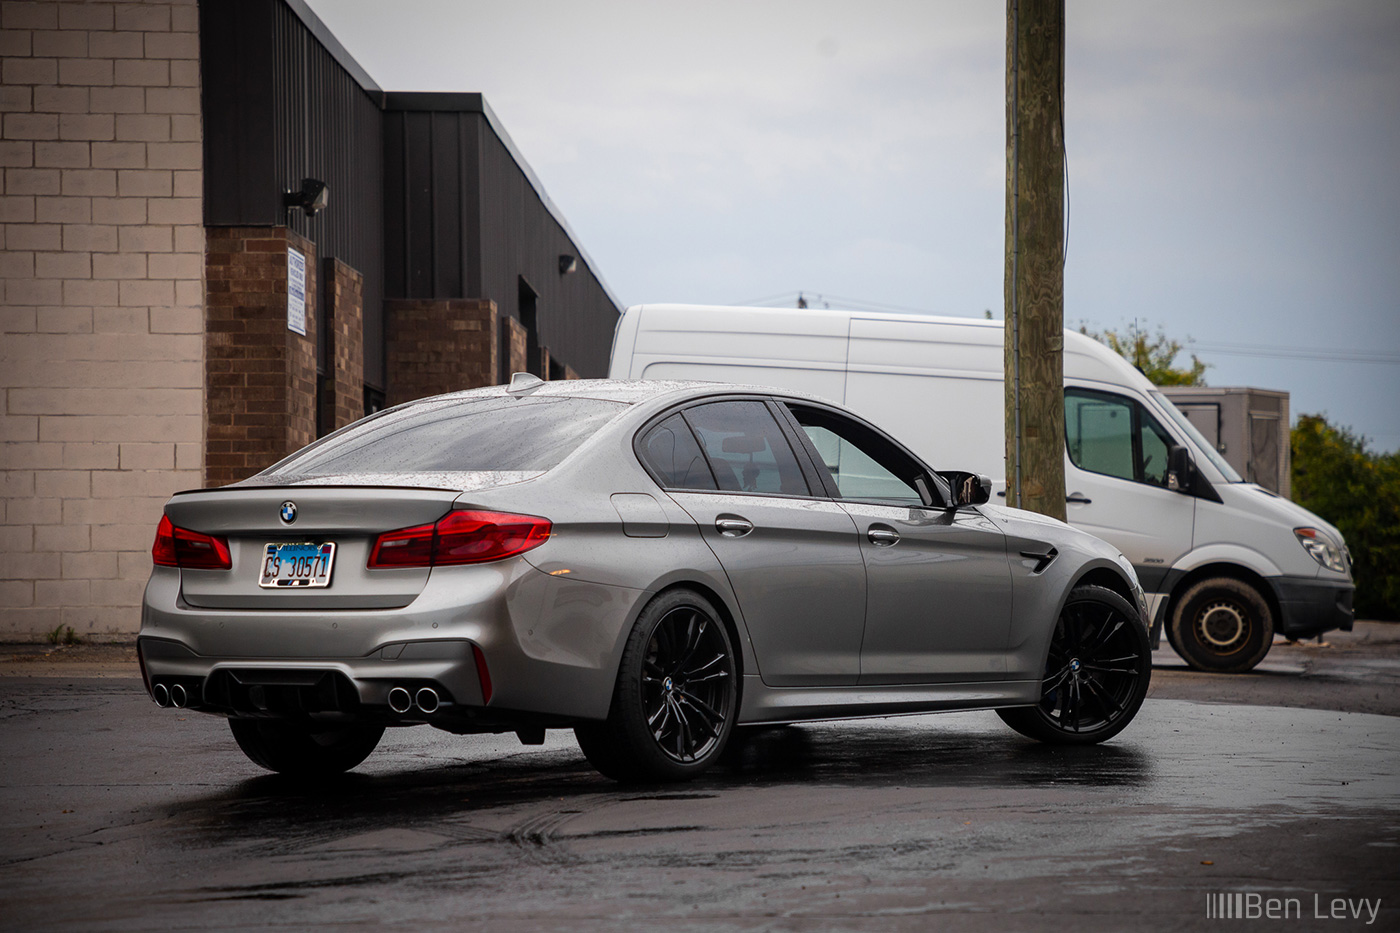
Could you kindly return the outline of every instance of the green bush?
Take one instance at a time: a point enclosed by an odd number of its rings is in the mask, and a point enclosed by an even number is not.
[[[1357,584],[1356,609],[1359,618],[1400,619],[1400,453],[1380,454],[1367,450],[1365,439],[1346,428],[1333,427],[1322,415],[1302,415],[1292,433],[1292,492],[1295,501],[1334,525],[1343,533],[1353,558],[1353,574]]]

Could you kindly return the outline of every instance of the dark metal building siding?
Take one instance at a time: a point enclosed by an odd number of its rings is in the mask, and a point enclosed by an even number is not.
[[[391,93],[385,118],[385,239],[389,249],[385,272],[385,296],[409,298],[486,298],[494,300],[501,311],[519,320],[518,283],[521,277],[537,294],[539,341],[557,359],[586,376],[606,376],[612,336],[619,311],[581,258],[576,273],[560,275],[557,257],[580,252],[553,216],[482,112],[397,109]],[[450,95],[466,99],[478,95]]]
[[[520,275],[538,295],[539,344],[549,347],[551,354],[587,377],[606,377],[611,346],[619,309],[613,304],[558,221],[543,208],[540,199],[506,147],[484,119],[478,116],[481,174],[481,227],[491,234],[483,237],[481,253],[483,286],[487,294],[508,296],[502,307],[513,307]],[[576,272],[561,275],[557,258],[565,253],[579,258]]]
[[[478,253],[476,147],[469,135],[471,113],[390,111],[384,114],[386,296],[408,298],[473,298],[481,296]]]
[[[385,390],[384,298],[488,298],[503,312],[519,319],[519,280],[523,278],[537,294],[538,341],[559,361],[588,376],[605,376],[614,328],[619,311],[568,232],[480,94],[387,94],[380,90],[301,0],[199,0],[205,131],[205,221],[207,225],[287,226],[316,243],[319,261],[334,256],[363,274],[365,381]],[[283,195],[309,176],[328,183],[329,206],[313,218],[284,209]],[[557,267],[560,254],[579,255],[578,271],[562,276]]]
[[[364,275],[365,380],[375,387],[384,388],[383,327],[383,216],[382,113],[378,100],[350,75],[282,0],[201,0],[201,42],[205,129],[205,222],[210,225],[286,225],[316,243],[319,258],[336,257]],[[310,176],[328,184],[329,206],[314,217],[284,209],[282,195]]]

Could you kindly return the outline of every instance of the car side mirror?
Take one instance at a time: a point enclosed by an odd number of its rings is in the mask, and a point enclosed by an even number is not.
[[[1185,493],[1190,491],[1194,468],[1194,464],[1189,451],[1185,446],[1175,445],[1170,448],[1168,456],[1167,487],[1173,491]]]
[[[938,471],[938,475],[946,481],[952,491],[954,501],[948,508],[955,508],[966,505],[979,505],[990,501],[991,481],[987,476],[964,471]]]

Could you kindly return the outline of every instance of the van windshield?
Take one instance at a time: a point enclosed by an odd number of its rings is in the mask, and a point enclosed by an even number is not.
[[[1229,483],[1241,483],[1245,481],[1237,472],[1174,404],[1161,391],[1151,391],[1151,395],[1164,413],[1168,415],[1175,425],[1191,439],[1199,451],[1203,452]]]

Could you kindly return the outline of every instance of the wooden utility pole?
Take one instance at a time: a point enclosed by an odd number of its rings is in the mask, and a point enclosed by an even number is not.
[[[1063,375],[1063,218],[1064,152],[1063,144],[1064,0],[1007,0],[1007,170],[1005,290],[1005,393],[1007,503],[1061,519],[1065,519]]]

